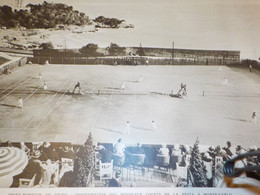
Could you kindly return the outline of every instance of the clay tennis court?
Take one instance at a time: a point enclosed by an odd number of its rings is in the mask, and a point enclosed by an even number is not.
[[[39,65],[34,64],[24,66],[13,71],[11,75],[0,76],[0,137],[2,141],[44,141],[59,142],[67,141],[80,144],[84,142],[91,131],[95,141],[106,142],[114,142],[120,137],[127,143],[142,143],[193,144],[198,136],[201,144],[210,145],[224,145],[228,139],[234,145],[241,145],[245,147],[259,144],[260,136],[260,120],[256,124],[251,121],[251,116],[254,111],[260,112],[260,81],[259,72],[250,73],[247,69],[231,68],[224,66],[219,71],[218,66],[108,66],[98,65],[94,66],[68,65]],[[186,83],[188,96],[181,99],[168,96],[171,91],[177,93],[181,83]],[[67,92],[73,90],[78,80],[85,95],[73,95]],[[126,121],[131,122],[130,135],[124,135],[123,132],[126,126]],[[24,108],[18,108],[18,97],[23,98]],[[48,90],[43,90],[44,80],[48,86]],[[125,90],[119,89],[123,81],[125,85]],[[152,129],[152,121],[156,122],[156,129]],[[227,85],[223,84],[224,77],[228,79]],[[137,82],[141,74],[143,78],[142,82]],[[39,73],[43,75],[39,80]]]

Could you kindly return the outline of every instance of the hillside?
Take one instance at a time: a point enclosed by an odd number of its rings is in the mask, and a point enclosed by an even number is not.
[[[17,28],[17,27],[29,29],[43,28],[45,29],[54,28],[60,25],[74,25],[79,26],[90,25],[92,24],[96,26],[96,28],[133,28],[133,25],[128,25],[124,24],[125,20],[114,18],[107,18],[103,16],[100,16],[92,20],[84,13],[77,10],[74,10],[72,6],[69,6],[65,4],[59,3],[49,3],[45,1],[43,4],[29,4],[25,7],[28,9],[13,10],[8,5],[0,6],[0,26],[7,28]]]

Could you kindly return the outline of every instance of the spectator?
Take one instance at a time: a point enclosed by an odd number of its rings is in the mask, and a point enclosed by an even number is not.
[[[113,153],[120,156],[124,156],[125,154],[124,153],[126,148],[125,144],[122,143],[122,139],[120,137],[117,142],[113,145]]]
[[[235,153],[234,149],[232,148],[231,143],[230,141],[227,141],[227,147],[223,147],[223,149],[226,153],[229,159],[233,158],[232,157]]]
[[[162,144],[162,146],[158,151],[158,155],[166,155],[164,156],[169,155],[169,150],[166,146],[166,144]]]

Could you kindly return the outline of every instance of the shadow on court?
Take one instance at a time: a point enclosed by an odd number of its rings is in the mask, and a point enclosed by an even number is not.
[[[147,128],[135,126],[132,126],[133,128],[138,129],[144,131],[153,131],[153,129],[151,128]]]
[[[225,117],[226,119],[238,121],[245,122],[252,122],[250,120],[240,119],[235,118],[231,118]]]
[[[123,132],[114,130],[112,129],[105,128],[101,127],[100,129],[110,132],[116,133],[119,134],[123,134]]]
[[[0,106],[4,106],[12,108],[18,108],[20,107],[12,105],[6,104],[0,104]]]

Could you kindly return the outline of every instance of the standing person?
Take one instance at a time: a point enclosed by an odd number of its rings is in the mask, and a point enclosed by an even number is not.
[[[255,110],[252,114],[252,123],[253,121],[256,125],[257,121],[256,112]]]
[[[153,130],[157,129],[157,125],[156,127],[155,121],[152,121],[152,130]]]
[[[44,83],[43,89],[46,90],[48,89],[47,84],[47,82],[45,80]]]
[[[130,130],[131,126],[129,121],[127,121],[126,124],[126,126],[123,132],[123,134],[130,134]]]
[[[123,81],[121,85],[121,90],[125,90],[125,83]]]
[[[230,141],[227,141],[227,147],[223,147],[223,149],[226,153],[227,154],[229,159],[230,159],[234,156],[232,155],[235,155],[235,150],[232,146]]]
[[[181,85],[181,91],[184,87],[184,84],[182,82]]]
[[[225,76],[224,78],[223,85],[227,85],[228,84],[228,80]]]
[[[19,108],[23,108],[23,99],[20,97],[19,96],[18,102],[18,106]]]
[[[182,95],[185,96],[187,96],[186,85],[185,83],[183,86],[183,88]]]
[[[80,92],[81,91],[80,82],[76,82],[78,83],[76,84],[73,91],[71,92],[74,93],[77,88]]]
[[[42,77],[42,74],[40,72],[39,74],[39,78],[41,81]]]
[[[252,72],[252,65],[250,63],[249,68],[250,72]]]

